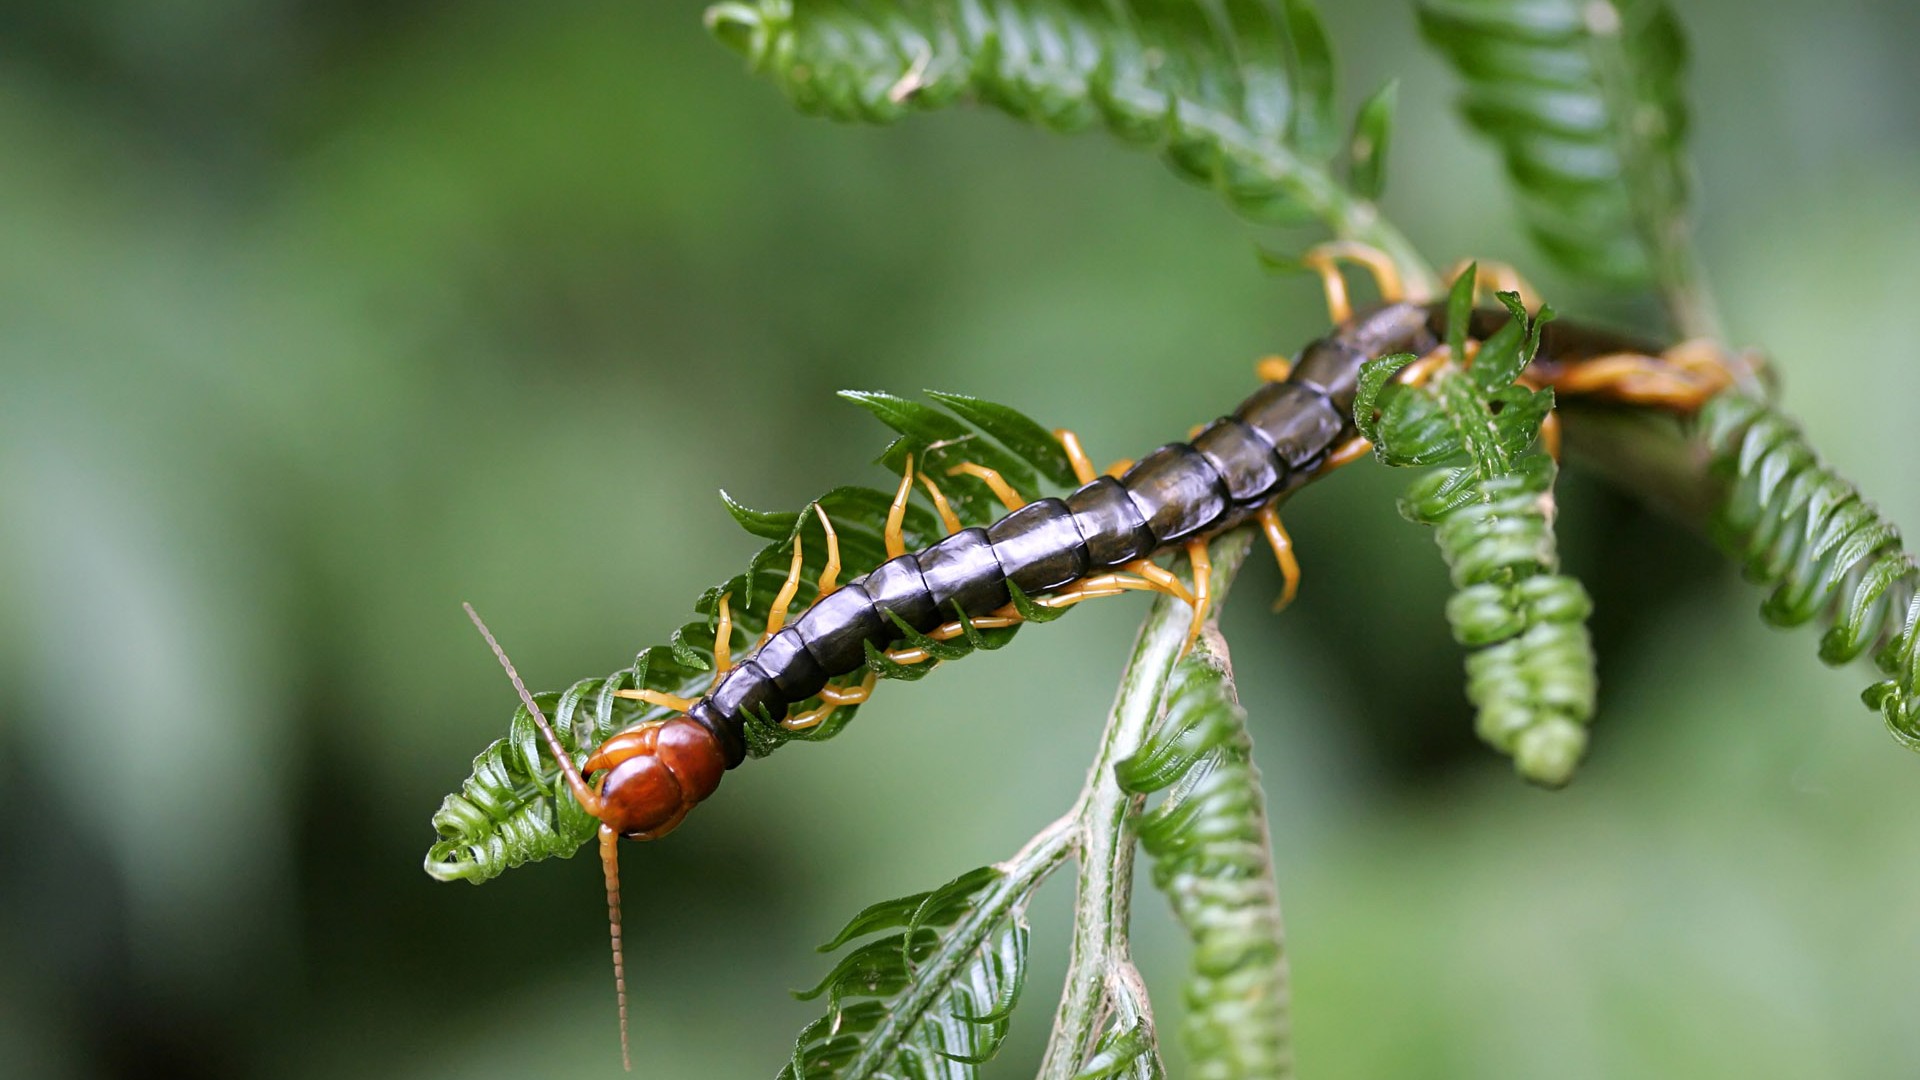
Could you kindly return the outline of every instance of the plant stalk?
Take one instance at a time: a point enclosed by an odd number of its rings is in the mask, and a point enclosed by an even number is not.
[[[1079,822],[1081,870],[1074,914],[1074,933],[1065,987],[1039,1077],[1043,1080],[1070,1080],[1100,1033],[1100,1022],[1116,1003],[1122,1012],[1152,1022],[1144,992],[1136,995],[1124,976],[1133,970],[1128,939],[1135,845],[1133,825],[1143,800],[1121,789],[1113,769],[1118,762],[1138,752],[1161,713],[1169,674],[1185,648],[1192,613],[1185,603],[1162,594],[1144,621],[1125,669],[1089,776],[1071,816]],[[1252,532],[1242,528],[1213,543],[1211,586],[1216,615],[1252,544]],[[1109,999],[1117,974],[1124,997],[1119,1003]]]

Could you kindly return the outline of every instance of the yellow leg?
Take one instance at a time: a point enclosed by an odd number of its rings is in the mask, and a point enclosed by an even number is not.
[[[805,730],[817,726],[829,717],[841,706],[864,702],[870,695],[876,679],[875,674],[869,673],[860,685],[851,688],[825,687],[820,694],[823,704],[817,708],[782,721],[782,727],[794,731]]]
[[[1323,475],[1356,461],[1370,453],[1373,448],[1371,441],[1363,437],[1355,437],[1335,448],[1316,471],[1316,475]]]
[[[784,628],[787,615],[800,583],[803,563],[803,550],[800,536],[796,533],[794,537],[794,549],[788,576],[776,596],[769,610],[765,630],[761,639],[762,643]]]
[[[1183,653],[1190,651],[1200,634],[1210,610],[1211,600],[1211,565],[1207,542],[1203,540],[1189,541],[1185,549],[1191,566],[1193,581],[1192,618]]]
[[[1449,347],[1443,345],[1438,349],[1420,358],[1400,371],[1395,378],[1397,382],[1406,385],[1422,385],[1431,379],[1433,375],[1453,361]],[[1476,343],[1468,342],[1469,361],[1477,351]]]
[[[1104,474],[1108,476],[1117,477],[1122,475],[1135,464],[1135,459],[1120,459],[1109,465]]]
[[[837,590],[837,577],[842,567],[837,535],[829,517],[819,504],[815,503],[813,508],[824,530],[827,547],[827,560],[818,579],[817,592],[820,599]]]
[[[1109,573],[1083,579],[1068,586],[1060,592],[1035,597],[1030,601],[1038,606],[1054,609],[1063,608],[1090,599],[1123,594],[1128,591],[1165,591],[1162,586],[1129,574]],[[988,615],[970,620],[973,629],[993,629],[1017,625],[1022,621],[1016,609],[1010,603]],[[920,647],[894,649],[887,653],[888,658],[898,663],[915,664],[930,660],[930,654]],[[942,625],[926,635],[933,640],[944,641],[963,635],[965,628],[957,620]]]
[[[614,692],[615,697],[637,700],[653,705],[667,708],[676,712],[686,713],[696,703],[691,700],[651,689],[622,689]]]
[[[712,686],[717,687],[720,681],[731,667],[731,652],[732,622],[729,605],[730,594],[724,594],[719,598],[718,617],[714,650],[714,671]]]
[[[1005,480],[997,470],[967,461],[948,469],[947,474],[951,476],[964,474],[972,476],[984,482],[1009,512],[1019,510],[1026,504],[1026,500]]]
[[[1631,403],[1656,405],[1690,413],[1732,383],[1732,376],[1723,365],[1704,370],[1670,363],[1662,358],[1640,354],[1624,353],[1603,356],[1567,367],[1543,381],[1561,393],[1594,396]],[[1684,363],[1693,365],[1699,362],[1690,357]]]
[[[1352,316],[1352,306],[1345,279],[1338,264],[1343,260],[1359,263],[1371,271],[1380,296],[1387,302],[1395,302],[1406,298],[1406,290],[1398,268],[1384,252],[1372,246],[1352,241],[1335,241],[1311,247],[1302,257],[1301,263],[1320,276],[1330,317],[1334,323],[1346,323]]]
[[[876,684],[877,676],[870,671],[860,684],[850,687],[837,686],[830,684],[822,688],[819,695],[823,702],[838,706],[850,705],[863,703],[868,700]]]
[[[932,478],[923,473],[918,477],[931,496],[938,514],[950,535],[965,528],[941,490]]]
[[[731,651],[732,623],[730,611],[730,594],[723,594],[719,600],[714,655],[714,673],[708,692],[717,687],[731,667]],[[642,701],[648,704],[667,708],[682,714],[689,712],[695,701],[651,689],[622,689],[614,692],[613,696]]]
[[[1053,432],[1067,454],[1077,480],[1082,485],[1093,482],[1098,475],[1077,434],[1067,429],[1057,429]]]
[[[1051,608],[1064,608],[1083,601],[1100,597],[1121,595],[1130,590],[1159,591],[1153,584],[1129,575],[1117,574],[1103,574],[1076,582],[1061,592],[1037,599],[1034,603]]]
[[[1662,358],[1668,364],[1722,387],[1732,384],[1741,375],[1757,377],[1765,366],[1765,358],[1756,352],[1746,351],[1734,356],[1715,340],[1695,338],[1684,341],[1663,351]]]
[[[1193,595],[1179,578],[1146,558],[1123,565],[1120,569],[1146,580],[1155,590],[1165,592],[1190,604],[1194,602]]]
[[[1276,505],[1270,504],[1261,510],[1257,518],[1277,560],[1283,579],[1283,592],[1271,609],[1276,613],[1290,605],[1297,594],[1301,573],[1291,540],[1282,523]]]
[[[1663,351],[1662,358],[1675,367],[1701,374],[1713,375],[1724,371],[1727,366],[1721,346],[1713,339],[1696,338],[1683,341]]]
[[[909,454],[901,481],[887,515],[884,533],[885,550],[890,560],[907,552],[902,530],[907,503],[911,493],[914,474],[914,462]]]
[[[1256,365],[1256,376],[1266,382],[1283,382],[1289,377],[1292,367],[1291,359],[1283,356],[1273,355],[1261,359]]]

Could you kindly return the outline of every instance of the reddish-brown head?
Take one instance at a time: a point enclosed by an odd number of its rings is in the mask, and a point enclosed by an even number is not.
[[[720,746],[703,725],[684,717],[650,722],[612,737],[582,767],[587,774],[606,769],[598,784],[601,820],[617,833],[630,839],[649,840],[663,836],[679,825],[693,806],[707,798],[717,787],[726,766]]]

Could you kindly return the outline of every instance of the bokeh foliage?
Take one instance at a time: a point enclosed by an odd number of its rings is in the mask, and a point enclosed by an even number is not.
[[[305,5],[237,2],[9,6],[0,223],[10,241],[0,403],[4,636],[0,862],[0,1071],[12,1075],[586,1075],[614,1067],[596,872],[576,861],[474,891],[439,888],[419,875],[420,820],[512,706],[457,602],[477,602],[539,685],[617,667],[673,626],[693,584],[724,579],[752,547],[706,492],[725,485],[753,506],[794,506],[867,468],[869,436],[842,437],[830,395],[842,386],[963,387],[1077,427],[1099,454],[1133,454],[1226,407],[1250,385],[1243,359],[1309,338],[1324,320],[1307,288],[1252,275],[1244,233],[1213,206],[1099,140],[1055,140],[961,113],[875,136],[805,122],[705,38],[695,4]],[[1289,513],[1310,576],[1299,605],[1277,621],[1249,602],[1228,613],[1274,813],[1296,947],[1300,1054],[1320,1075],[1874,1075],[1920,1062],[1902,1007],[1916,961],[1906,929],[1920,853],[1907,821],[1912,766],[1848,702],[1860,679],[1807,664],[1808,641],[1750,626],[1753,596],[1686,537],[1568,474],[1561,485],[1564,558],[1592,587],[1606,693],[1600,754],[1580,783],[1552,798],[1519,787],[1473,743],[1431,545],[1386,509],[1404,477],[1353,469]],[[807,946],[872,897],[902,894],[1007,851],[1077,779],[1136,608],[1117,600],[898,700],[831,746],[789,752],[628,869],[640,1044],[661,1075],[749,1075],[780,1059],[816,1008],[777,998],[819,974]],[[1690,2],[1708,246],[1731,326],[1781,359],[1791,410],[1893,520],[1920,521],[1920,490],[1893,447],[1914,389],[1916,160],[1910,6],[1867,2],[1819,10]],[[1467,205],[1449,187],[1494,191],[1501,177],[1451,119],[1401,4],[1351,3],[1326,11],[1360,94],[1404,72],[1389,202],[1435,252],[1525,258],[1497,198]],[[1150,977],[1179,978],[1178,930],[1143,903],[1140,948]],[[942,819],[951,848],[928,852],[910,815]],[[1364,565],[1382,576],[1380,600],[1346,600]],[[1044,892],[1031,916],[1038,934],[1061,914]],[[1566,308],[1587,304],[1550,277],[1540,282]],[[1056,703],[1043,724],[1008,702]]]

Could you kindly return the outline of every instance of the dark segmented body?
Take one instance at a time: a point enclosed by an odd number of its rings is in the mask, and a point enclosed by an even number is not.
[[[1235,526],[1280,496],[1306,483],[1337,446],[1352,436],[1351,410],[1361,365],[1374,357],[1398,352],[1427,353],[1442,340],[1443,305],[1396,303],[1363,314],[1303,348],[1286,381],[1266,384],[1235,411],[1206,427],[1190,442],[1164,445],[1117,477],[1099,477],[1069,495],[1032,502],[985,528],[965,528],[918,552],[900,555],[815,603],[736,666],[687,714],[714,735],[731,769],[745,757],[744,717],[750,713],[778,721],[834,678],[863,668],[868,643],[884,649],[902,637],[890,615],[925,634],[961,612],[977,618],[1009,603],[1009,580],[1027,594],[1038,594]],[[1547,326],[1539,363],[1558,366],[1616,351],[1654,352],[1638,342],[1584,327],[1555,322]],[[1476,311],[1473,336],[1484,337],[1506,320],[1506,312]]]

